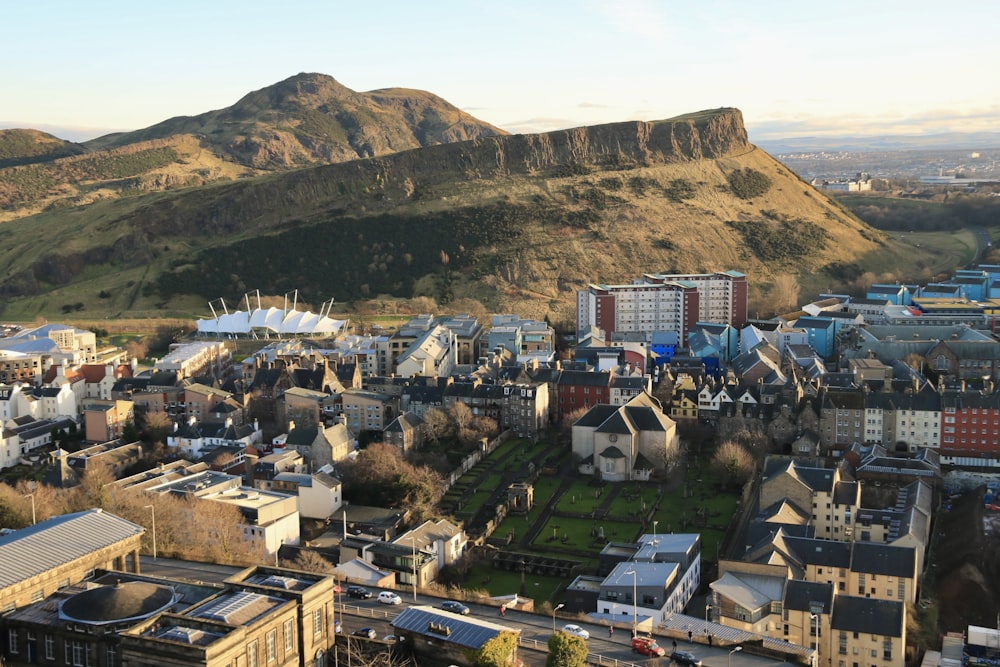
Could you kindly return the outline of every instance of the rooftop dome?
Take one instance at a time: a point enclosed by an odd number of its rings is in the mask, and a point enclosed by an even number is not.
[[[150,616],[171,606],[177,599],[173,589],[167,586],[145,582],[135,581],[102,586],[78,593],[61,602],[59,613],[61,619],[95,625],[99,625],[139,620]]]

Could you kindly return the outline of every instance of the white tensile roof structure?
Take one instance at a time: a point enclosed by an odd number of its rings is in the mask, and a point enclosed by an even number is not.
[[[338,320],[328,317],[333,305],[333,300],[323,303],[319,314],[308,311],[300,311],[296,309],[297,295],[296,291],[290,308],[287,293],[285,297],[285,308],[261,308],[259,291],[256,295],[258,308],[252,308],[249,294],[243,296],[248,309],[229,312],[222,299],[217,300],[221,305],[222,313],[217,312],[215,306],[209,302],[214,318],[197,320],[198,333],[205,336],[263,338],[290,336],[328,337],[337,335],[346,324],[346,320]]]

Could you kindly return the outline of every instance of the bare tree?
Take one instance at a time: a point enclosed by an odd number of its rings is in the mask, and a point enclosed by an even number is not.
[[[471,409],[463,402],[457,401],[449,407],[448,413],[457,431],[461,431],[468,428],[474,417]]]
[[[432,408],[423,415],[425,429],[427,434],[432,440],[436,442],[446,438],[453,432],[452,420],[447,412],[440,408]]]
[[[164,412],[150,412],[145,415],[144,422],[144,430],[146,435],[147,441],[151,443],[164,442],[173,427],[173,423],[169,415]]]
[[[716,451],[711,463],[713,470],[727,481],[727,485],[740,486],[750,479],[753,473],[755,464],[753,455],[744,447],[735,441],[726,441],[721,444]]]
[[[776,312],[786,312],[797,307],[801,288],[797,276],[790,274],[779,274],[773,281],[771,290],[772,302]]]
[[[335,566],[318,552],[310,549],[301,549],[291,565],[293,568],[305,571],[323,574],[332,574],[335,570]]]
[[[586,414],[591,409],[585,406],[576,409],[565,415],[559,423],[559,435],[566,441],[570,441],[572,437],[572,428],[573,424]]]

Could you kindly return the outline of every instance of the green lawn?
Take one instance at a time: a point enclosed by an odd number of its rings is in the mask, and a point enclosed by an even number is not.
[[[633,542],[638,534],[638,523],[559,517],[552,516],[547,522],[536,538],[533,544],[536,550],[545,550],[548,546],[557,550],[563,548],[590,550],[596,555],[603,547],[605,542],[597,537],[599,530],[603,528],[605,539],[609,541]],[[554,534],[557,539],[552,539]],[[565,535],[566,541],[562,542]]]
[[[629,484],[621,488],[609,507],[609,515],[616,517],[634,517],[638,519],[641,514],[652,508],[658,496],[659,487],[655,485],[639,485]]]
[[[478,511],[488,500],[492,493],[492,489],[483,491],[481,490],[476,492],[467,500],[463,503],[461,512],[473,517]]]
[[[558,511],[578,513],[588,513],[599,507],[605,498],[604,496],[598,496],[599,487],[591,486],[587,480],[580,479],[576,481],[572,485],[559,500],[556,507]]]
[[[485,591],[488,595],[493,596],[520,594],[521,578],[520,572],[512,572],[500,569],[493,569],[488,563],[481,563],[472,567],[467,578],[466,589],[473,591]],[[554,597],[568,582],[564,578],[543,576],[534,574],[525,574],[526,595],[534,600],[536,608],[547,601],[552,602]]]

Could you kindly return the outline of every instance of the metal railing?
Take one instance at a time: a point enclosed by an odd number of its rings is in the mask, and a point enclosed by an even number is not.
[[[630,661],[604,656],[600,654],[588,653],[587,658],[587,663],[595,665],[607,665],[613,667],[642,667]],[[545,653],[548,653],[548,642],[521,637],[519,637],[518,643],[520,647]]]

